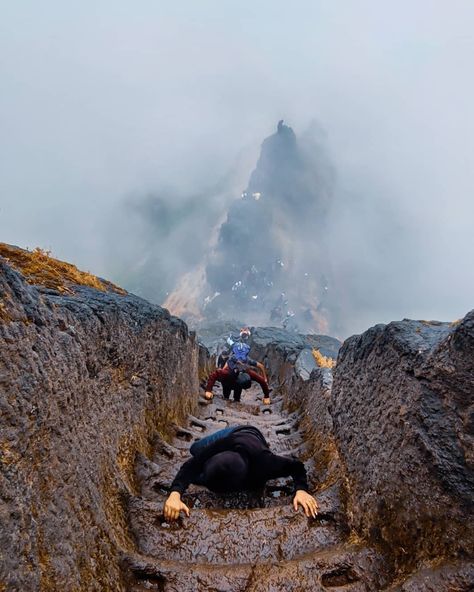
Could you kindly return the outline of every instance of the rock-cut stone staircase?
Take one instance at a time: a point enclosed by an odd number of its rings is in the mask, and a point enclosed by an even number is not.
[[[123,559],[130,592],[143,592],[149,590],[168,592],[269,592],[330,591],[359,592],[379,589],[371,574],[377,573],[382,558],[357,540],[349,531],[343,513],[337,484],[315,493],[320,510],[315,520],[293,510],[291,479],[269,482],[263,495],[251,492],[224,496],[214,494],[201,487],[191,486],[183,499],[191,508],[191,516],[170,524],[163,519],[163,506],[171,483],[180,465],[189,458],[189,447],[195,440],[230,425],[251,424],[260,429],[275,453],[286,455],[294,455],[306,462],[310,484],[315,482],[315,474],[299,424],[299,413],[286,414],[279,396],[275,396],[270,407],[263,406],[258,391],[252,389],[243,393],[242,402],[225,401],[218,393],[211,404],[201,401],[199,417],[189,417],[188,426],[178,427],[172,445],[157,439],[152,459],[139,457],[136,469],[142,495],[128,498],[128,513],[130,529],[135,539],[137,552]]]

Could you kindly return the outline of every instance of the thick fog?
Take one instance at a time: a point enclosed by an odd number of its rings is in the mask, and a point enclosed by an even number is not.
[[[317,294],[327,285],[328,330],[341,338],[377,323],[408,317],[447,320],[458,319],[474,306],[474,122],[474,33],[474,5],[471,0],[443,1],[310,0],[290,3],[277,0],[231,3],[204,0],[197,2],[95,0],[75,4],[48,0],[40,3],[26,0],[2,5],[0,23],[0,240],[24,247],[40,247],[161,304],[178,287],[181,307],[200,308],[199,298],[213,294],[206,282],[206,268],[219,251],[222,224],[248,186],[265,138],[275,133],[279,119],[291,126],[302,149],[312,151],[306,162],[327,173],[304,172],[309,194],[328,197],[329,206],[312,231],[279,238],[299,261],[308,262],[308,271],[298,263],[298,273],[318,276]],[[294,293],[305,292],[294,273]]]

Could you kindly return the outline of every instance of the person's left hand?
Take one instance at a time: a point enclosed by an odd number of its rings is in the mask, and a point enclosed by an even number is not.
[[[181,501],[181,497],[179,492],[173,491],[175,492],[171,492],[164,505],[164,516],[167,521],[177,520],[180,514],[180,512],[184,512],[189,518],[190,514],[190,510],[188,506]]]
[[[317,514],[318,510],[318,504],[315,498],[307,492],[303,490],[297,490],[293,502],[294,511],[298,511],[299,504],[303,509],[307,517],[311,517],[315,518]]]
[[[263,404],[265,405],[269,405],[270,403],[270,399],[269,397],[265,397],[264,399],[263,397]]]

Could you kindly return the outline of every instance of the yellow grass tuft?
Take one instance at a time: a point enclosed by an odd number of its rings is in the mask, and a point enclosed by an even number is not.
[[[10,319],[10,316],[7,311],[6,308],[5,304],[2,302],[0,302],[0,320],[7,321],[11,320]]]
[[[103,292],[111,291],[121,294],[126,294],[126,291],[107,281],[102,280],[90,273],[81,271],[74,265],[52,258],[50,252],[39,248],[30,251],[11,246],[0,242],[0,256],[5,258],[12,266],[22,273],[30,284],[41,285],[58,291],[62,293],[73,293],[72,285],[81,285],[94,288]]]
[[[322,353],[316,348],[312,350],[312,352],[316,362],[319,367],[330,368],[334,368],[336,364],[336,360],[330,357],[327,357],[321,354]]]

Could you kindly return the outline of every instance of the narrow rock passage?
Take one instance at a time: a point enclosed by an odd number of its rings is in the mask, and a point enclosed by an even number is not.
[[[321,491],[315,491],[320,510],[316,519],[306,517],[301,510],[297,513],[292,506],[293,493],[291,478],[269,481],[264,494],[246,493],[221,496],[197,486],[191,486],[182,499],[191,507],[191,516],[170,524],[163,519],[163,506],[171,483],[180,465],[189,458],[189,447],[195,440],[228,426],[251,423],[261,430],[273,451],[279,454],[296,456],[305,462],[311,487],[314,477],[314,468],[307,452],[304,436],[299,429],[299,413],[288,414],[284,409],[281,397],[275,396],[270,407],[262,406],[260,390],[253,388],[243,393],[242,402],[225,401],[218,391],[212,403],[201,401],[199,417],[189,417],[188,425],[176,428],[176,435],[171,445],[157,440],[152,459],[139,458],[136,469],[142,495],[128,499],[129,524],[137,545],[137,555],[127,557],[125,561],[130,592],[153,590],[168,592],[224,592],[335,591],[358,592],[378,589],[371,576],[381,559],[350,535],[341,507],[338,484]]]

